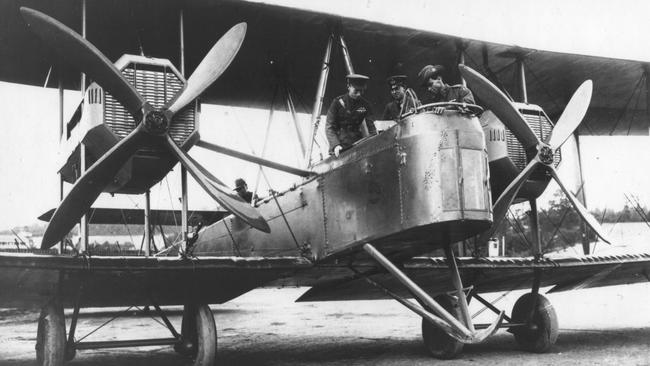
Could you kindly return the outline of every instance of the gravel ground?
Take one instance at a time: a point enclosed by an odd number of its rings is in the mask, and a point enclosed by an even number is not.
[[[226,304],[212,307],[219,334],[219,365],[429,365],[433,364],[458,365],[494,364],[507,365],[549,365],[566,364],[589,365],[650,365],[650,283],[623,286],[584,290],[548,295],[557,312],[561,330],[558,341],[550,353],[541,355],[518,351],[511,334],[501,330],[482,344],[466,346],[460,358],[452,361],[437,361],[427,355],[421,340],[419,318],[392,300],[312,303],[293,303],[305,288],[259,289]],[[34,349],[38,312],[0,309],[0,365],[33,365],[35,356]],[[188,361],[174,353],[170,347],[140,347],[142,348],[81,351],[69,365],[188,365]],[[167,330],[140,312],[134,312],[92,335],[86,340],[95,340],[166,337]],[[103,309],[89,309],[80,321],[77,335],[82,336],[111,317]],[[509,312],[521,292],[513,292],[496,304]],[[172,308],[170,318],[176,326],[180,326],[180,312]],[[478,316],[479,322],[488,322],[495,316],[487,311]],[[472,304],[472,313],[480,310],[479,304]],[[489,300],[497,298],[498,294],[484,296]]]

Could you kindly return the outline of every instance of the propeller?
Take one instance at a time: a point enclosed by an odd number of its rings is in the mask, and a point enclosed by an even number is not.
[[[190,156],[178,147],[168,134],[166,140],[167,146],[174,155],[208,194],[216,200],[227,210],[236,214],[250,225],[264,232],[271,232],[267,223],[251,205],[243,201],[239,196],[235,194],[218,179],[197,162]]]
[[[167,112],[173,115],[197,97],[215,81],[228,67],[238,52],[244,39],[247,27],[246,23],[239,23],[233,27],[212,47],[187,81],[186,86],[183,91],[166,106]]]
[[[137,120],[137,113],[148,104],[145,100],[137,91],[134,86],[127,81],[116,67],[94,46],[74,31],[53,18],[30,8],[21,7],[20,11],[31,30],[35,33],[46,43],[52,46],[62,58],[87,74],[120,102]]]
[[[41,249],[48,249],[66,235],[87,211],[106,186],[110,183],[122,167],[128,160],[142,146],[147,134],[141,124],[127,136],[114,146],[89,168],[78,180],[67,195],[56,209],[50,220],[42,238]]]
[[[592,96],[593,84],[591,80],[584,81],[573,95],[553,129],[547,142],[554,151],[561,147],[564,143],[574,132],[584,117],[586,113]]]
[[[546,142],[540,141],[520,113],[499,89],[487,79],[474,70],[464,65],[459,65],[460,72],[475,93],[485,105],[489,109],[498,117],[523,145],[525,149],[536,148],[536,155],[502,193],[493,206],[494,225],[480,236],[479,241],[484,242],[492,237],[498,225],[505,217],[509,208],[523,185],[535,170],[542,169],[549,173],[558,184],[580,216],[586,223],[603,241],[610,243],[602,227],[598,222],[566,187],[560,179],[553,165],[555,152],[574,132],[584,117],[588,108],[592,93],[593,85],[591,80],[585,81],[574,93]]]
[[[211,49],[188,80],[186,87],[161,109],[153,108],[124,77],[120,71],[93,45],[74,31],[53,18],[32,9],[21,7],[20,11],[30,28],[42,39],[52,46],[60,55],[89,76],[110,93],[140,122],[136,128],[92,165],[78,180],[53,214],[43,237],[41,248],[46,249],[52,246],[71,230],[121,168],[139,149],[156,144],[161,144],[167,147],[170,151],[200,184],[213,199],[250,225],[264,232],[270,232],[270,228],[264,219],[255,209],[235,195],[222,183],[176,145],[168,131],[174,115],[202,93],[225,71],[236,55],[243,42],[246,31],[246,23],[240,23],[231,28]]]
[[[460,64],[459,69],[463,77],[471,88],[475,95],[478,96],[486,109],[490,109],[515,136],[526,150],[531,147],[538,145],[540,141],[538,137],[526,122],[524,118],[504,94],[495,85],[482,75],[474,70],[464,65]]]

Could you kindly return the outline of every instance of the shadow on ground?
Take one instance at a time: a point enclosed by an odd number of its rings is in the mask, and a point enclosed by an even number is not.
[[[404,365],[430,365],[432,360],[427,354],[418,335],[412,339],[377,339],[346,337],[281,337],[272,333],[264,334],[255,333],[238,336],[232,336],[221,338],[217,365]],[[460,360],[446,361],[444,365],[485,364],[503,363],[520,365],[569,363],[580,364],[606,364],[608,357],[624,353],[637,355],[631,364],[641,364],[645,361],[650,361],[648,340],[650,336],[650,327],[639,329],[578,330],[563,330],[551,353],[542,355],[526,353],[518,350],[512,336],[502,331],[482,344],[466,346]],[[130,349],[91,351],[83,351],[68,365],[127,366],[154,365],[158,366],[191,365],[190,361],[176,354],[168,347],[152,349]],[[34,365],[33,359],[5,360],[2,365],[21,366]]]

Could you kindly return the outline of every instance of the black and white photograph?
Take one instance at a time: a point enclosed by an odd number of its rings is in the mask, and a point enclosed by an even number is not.
[[[461,0],[0,0],[0,293],[0,366],[91,366],[508,365],[650,365],[650,2],[639,0]]]

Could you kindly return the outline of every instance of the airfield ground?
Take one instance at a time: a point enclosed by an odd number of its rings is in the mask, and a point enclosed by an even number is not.
[[[650,283],[584,290],[548,295],[556,309],[560,322],[561,334],[551,353],[540,355],[517,351],[512,335],[502,330],[482,344],[466,346],[460,359],[449,361],[434,360],[427,355],[420,337],[420,319],[393,301],[298,303],[292,302],[306,289],[262,289],[254,291],[229,303],[212,307],[219,334],[219,365],[455,365],[497,364],[502,365],[650,365]],[[0,310],[0,365],[33,365],[35,356],[34,349],[37,311]],[[190,364],[168,347],[145,347],[147,348],[81,351],[70,365],[115,365],[126,366],[155,365],[165,366]],[[167,330],[140,313],[134,313],[99,331],[86,340],[167,337]],[[80,320],[80,337],[110,317],[100,309],[92,309],[93,314]],[[509,310],[521,292],[514,292],[496,304]],[[173,311],[171,318],[176,325],[180,323],[179,311]],[[479,316],[486,321],[494,316],[486,311]],[[486,295],[491,301],[499,295]]]

